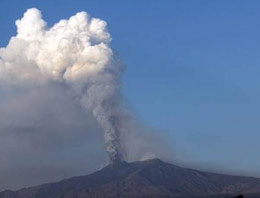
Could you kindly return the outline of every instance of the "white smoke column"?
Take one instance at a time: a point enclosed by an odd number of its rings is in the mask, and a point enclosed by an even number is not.
[[[123,130],[120,124],[124,111],[120,104],[121,75],[122,69],[121,64],[116,60],[110,47],[111,36],[106,29],[106,22],[96,18],[90,18],[86,12],[82,12],[78,13],[67,20],[62,20],[53,26],[49,28],[46,23],[42,18],[41,13],[38,9],[34,8],[27,10],[22,19],[16,21],[17,31],[17,35],[11,38],[7,47],[0,49],[0,77],[1,83],[25,85],[47,83],[51,81],[66,84],[72,91],[76,98],[78,98],[85,110],[92,112],[94,116],[103,128],[106,146],[111,162],[122,160],[123,154],[120,142],[120,135]]]

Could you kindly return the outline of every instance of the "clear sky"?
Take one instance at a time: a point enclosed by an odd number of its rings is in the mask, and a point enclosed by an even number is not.
[[[259,76],[260,70],[260,1],[228,0],[209,1],[205,0],[162,0],[132,0],[126,1],[118,0],[112,1],[65,0],[0,0],[0,46],[4,48],[12,35],[16,34],[15,20],[22,17],[27,8],[36,7],[42,11],[44,19],[48,22],[50,26],[61,19],[70,17],[79,11],[86,11],[94,17],[100,18],[108,22],[108,28],[113,37],[112,46],[118,53],[127,67],[124,77],[124,93],[129,105],[146,124],[159,130],[162,135],[166,137],[173,146],[176,159],[185,163],[215,167],[219,167],[224,170],[231,170],[247,174],[260,176],[259,142],[260,138],[260,80]]]

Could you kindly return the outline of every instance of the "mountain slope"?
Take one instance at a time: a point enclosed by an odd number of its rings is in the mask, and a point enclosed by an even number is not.
[[[230,176],[226,175],[203,172],[195,170],[183,168],[164,162],[158,159],[130,163],[122,162],[115,164],[111,164],[96,172],[86,176],[75,177],[55,183],[51,183],[29,188],[22,189],[18,191],[5,191],[0,193],[0,198],[86,198],[90,197],[101,198],[112,198],[155,197],[202,197],[210,195],[231,194],[235,195],[243,193],[260,193],[260,179],[247,177]]]

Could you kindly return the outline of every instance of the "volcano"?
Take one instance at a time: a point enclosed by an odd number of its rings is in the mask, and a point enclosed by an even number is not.
[[[125,162],[120,162],[109,165],[100,170],[89,175],[74,177],[54,183],[45,184],[29,188],[25,188],[17,191],[4,191],[0,193],[0,198],[149,198],[175,198],[196,198],[200,197],[219,198],[224,198],[234,197],[243,194],[250,198],[260,197],[260,179],[251,177],[232,176],[228,175],[205,172],[181,167],[156,159],[141,161],[129,163]]]

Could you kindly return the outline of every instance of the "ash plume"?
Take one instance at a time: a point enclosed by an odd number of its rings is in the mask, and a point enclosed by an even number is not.
[[[70,93],[81,105],[86,112],[91,112],[103,129],[106,148],[109,154],[110,161],[115,162],[123,159],[125,154],[124,148],[121,142],[121,138],[127,130],[122,125],[122,120],[129,116],[127,111],[121,103],[121,76],[123,69],[122,65],[113,52],[110,46],[111,37],[106,28],[106,22],[96,18],[92,18],[85,12],[80,12],[66,20],[62,20],[51,27],[48,27],[46,22],[42,19],[41,12],[35,8],[27,10],[22,19],[16,21],[17,31],[17,35],[11,38],[7,47],[0,49],[0,78],[1,84],[21,86],[42,85],[49,83],[60,83],[65,85]]]

